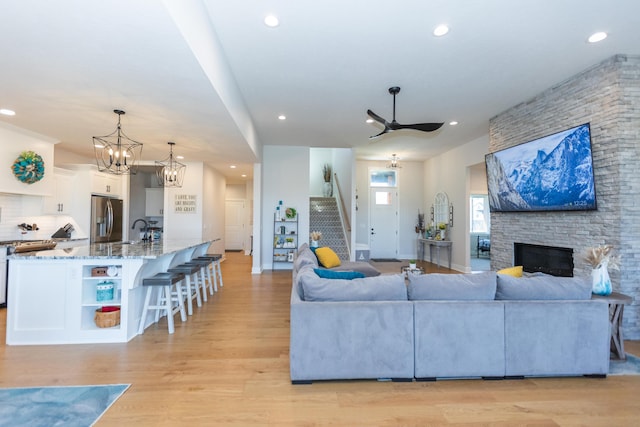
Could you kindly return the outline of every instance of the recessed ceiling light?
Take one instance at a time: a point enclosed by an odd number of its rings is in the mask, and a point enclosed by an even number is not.
[[[443,24],[436,27],[433,32],[434,36],[440,37],[446,35],[449,31],[449,27],[446,25]]]
[[[176,158],[179,159],[184,159],[184,156],[180,155],[177,155]]]
[[[373,123],[374,121],[374,120],[370,118],[366,120],[366,123]]]
[[[278,118],[280,120],[286,120],[286,116],[284,115],[279,115]]]
[[[238,166],[234,165],[230,165],[231,170],[232,169],[234,169]]]
[[[458,124],[458,122],[456,121],[451,121],[450,120],[449,125],[454,126]]]
[[[264,19],[264,23],[269,27],[274,28],[278,26],[279,24],[279,19],[274,15],[267,15]]]
[[[242,174],[241,177],[243,177],[243,178],[248,176],[246,174]]]
[[[94,147],[99,148],[104,148],[104,145],[100,144],[96,144],[98,143],[94,144]]]
[[[607,33],[603,32],[596,32],[589,37],[588,40],[591,43],[596,43],[601,41],[607,38]]]
[[[15,111],[8,109],[0,109],[0,114],[8,116],[13,116],[15,115]]]

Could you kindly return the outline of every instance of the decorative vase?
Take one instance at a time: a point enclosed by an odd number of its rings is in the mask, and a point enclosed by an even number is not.
[[[324,182],[323,193],[324,197],[332,197],[332,183],[330,182]]]
[[[414,263],[410,263],[409,265],[409,269],[412,270],[416,270],[416,264]]]
[[[316,247],[316,249],[319,245],[319,244],[318,240],[311,240],[311,247]]]
[[[441,240],[445,240],[446,232],[446,230],[442,229],[441,228],[440,233]]]
[[[592,270],[592,292],[593,294],[606,296],[612,294],[612,287],[611,282],[608,271],[608,262],[602,262],[599,267]]]

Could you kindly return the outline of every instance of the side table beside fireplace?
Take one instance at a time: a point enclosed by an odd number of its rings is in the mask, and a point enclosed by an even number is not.
[[[607,301],[609,305],[609,314],[611,330],[611,349],[612,357],[617,359],[624,360],[627,358],[624,349],[624,344],[622,330],[622,324],[624,308],[624,305],[629,304],[633,301],[632,297],[617,292],[613,292],[607,296],[592,295],[592,299],[603,299]]]

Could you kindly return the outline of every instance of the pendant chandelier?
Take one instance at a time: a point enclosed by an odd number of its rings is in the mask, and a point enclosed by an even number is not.
[[[392,162],[387,165],[387,168],[396,169],[402,168],[401,167],[398,163],[398,159],[399,161],[401,159],[395,155],[397,154],[393,154],[390,160]]]
[[[143,144],[129,138],[122,132],[120,119],[125,112],[117,109],[113,111],[118,115],[117,129],[111,134],[104,136],[93,136],[93,142],[96,160],[99,171],[119,175],[129,174],[136,175],[139,162]]]
[[[170,149],[170,153],[168,158],[161,161],[156,161],[156,174],[159,186],[168,187],[182,187],[186,169],[186,165],[181,163],[174,159],[173,150],[174,142],[168,142]]]

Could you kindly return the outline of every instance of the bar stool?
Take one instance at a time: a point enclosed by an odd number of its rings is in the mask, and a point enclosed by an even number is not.
[[[204,302],[208,301],[206,290],[208,280],[210,286],[211,286],[212,280],[211,274],[209,270],[209,264],[212,262],[206,258],[201,256],[205,254],[212,242],[206,242],[197,246],[193,252],[192,259],[185,263],[190,264],[198,265],[200,268],[200,279],[199,283],[202,290],[202,298]]]
[[[148,278],[143,279],[142,283],[147,289],[143,310],[138,329],[138,334],[144,334],[146,318],[149,310],[156,310],[155,317],[155,321],[158,322],[161,312],[164,311],[167,317],[168,329],[169,334],[174,334],[174,314],[179,311],[182,322],[186,321],[187,317],[185,312],[184,301],[182,294],[180,282],[184,279],[184,274],[178,274],[166,273],[162,272]],[[156,305],[150,305],[151,297],[154,288],[160,287]],[[174,293],[172,289],[175,286],[176,290]],[[173,306],[173,302],[176,302],[176,307]]]
[[[208,260],[211,264],[212,278],[209,269],[207,269],[207,273],[210,277],[209,284],[209,289],[211,296],[213,293],[218,291],[218,279],[221,288],[223,284],[221,268],[221,264],[222,254],[209,254],[207,255],[198,257],[197,259]]]
[[[196,299],[198,308],[202,306],[202,301],[199,289],[200,285],[198,282],[198,273],[200,270],[200,266],[194,264],[184,263],[167,269],[169,273],[181,273],[183,276],[185,296],[187,303],[187,311],[188,315],[193,315],[193,299]],[[192,284],[192,277],[193,279],[193,287]],[[182,284],[177,287],[182,287]]]

